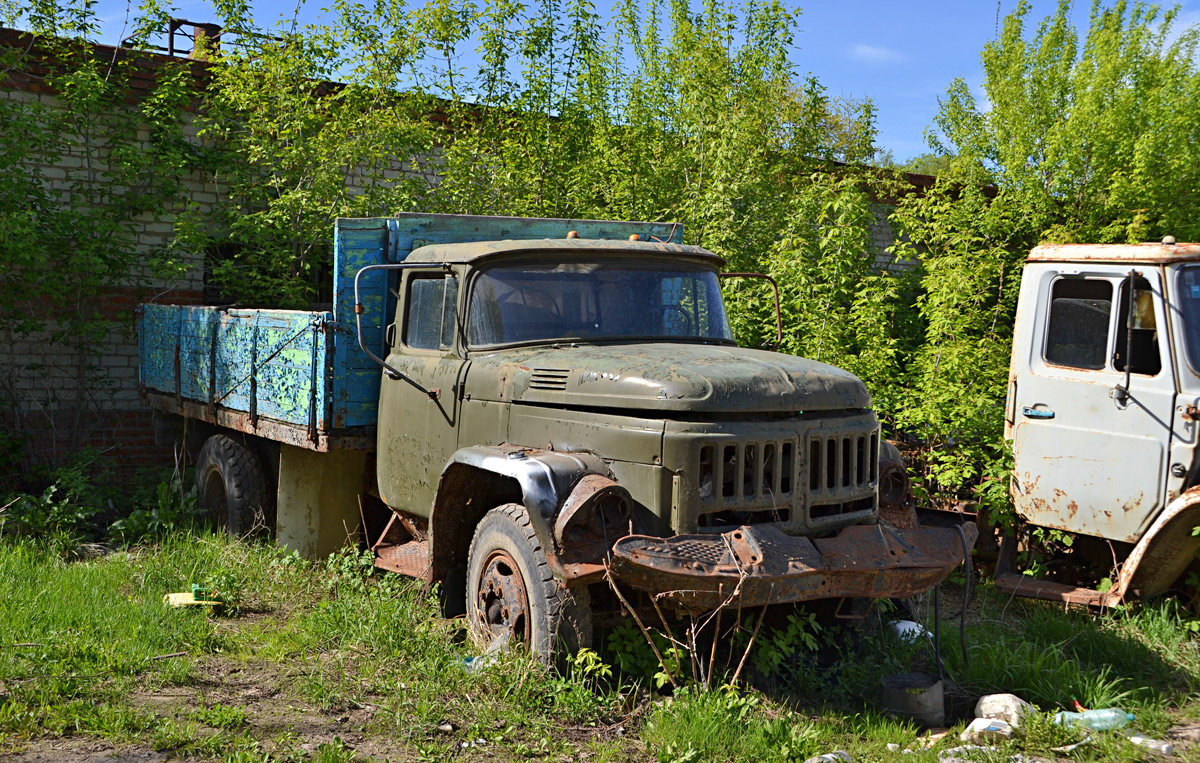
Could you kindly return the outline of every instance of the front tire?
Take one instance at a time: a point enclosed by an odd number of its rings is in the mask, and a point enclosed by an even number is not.
[[[477,527],[469,550],[467,576],[467,619],[471,638],[481,649],[507,634],[510,640],[523,642],[536,657],[549,664],[556,656],[566,656],[589,644],[591,637],[590,603],[585,585],[570,590],[554,578],[537,535],[523,506],[512,502],[488,511]]]
[[[256,453],[244,444],[225,435],[218,434],[207,438],[197,458],[195,474],[199,506],[209,517],[233,536],[243,536],[258,528],[267,526],[266,511],[269,504],[269,485],[263,465]]]

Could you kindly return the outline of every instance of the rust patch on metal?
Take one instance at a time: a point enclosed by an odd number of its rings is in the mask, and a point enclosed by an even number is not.
[[[625,488],[609,477],[589,473],[581,478],[565,501],[557,516],[553,530],[556,550],[546,549],[548,563],[561,579],[582,582],[600,579],[604,570],[603,563],[616,540],[632,532],[633,499]]]
[[[910,480],[905,463],[886,457],[882,448],[879,463],[879,514],[880,520],[894,527],[907,530],[916,529],[919,525],[914,503]]]
[[[1193,528],[1200,525],[1200,485],[1186,491],[1162,513],[1133,549],[1123,564],[1114,589],[1124,598],[1132,595],[1142,597],[1154,596],[1167,590],[1183,572],[1195,556],[1200,543],[1200,538],[1192,535]]]
[[[1041,245],[1033,249],[1026,260],[1030,262],[1064,262],[1097,261],[1155,264],[1200,260],[1200,244],[1190,243],[1167,244],[1151,243],[1137,244],[1069,244]]]
[[[474,609],[475,621],[471,625],[474,632],[486,635],[489,640],[508,634],[519,640],[529,643],[531,624],[530,610],[525,582],[516,563],[506,551],[498,549],[493,551],[485,561],[482,575],[479,582],[476,605]]]
[[[1122,511],[1127,514],[1131,511],[1139,510],[1144,498],[1144,493],[1139,493],[1137,497],[1130,500],[1122,505]]]
[[[375,563],[377,567],[421,580],[428,583],[432,581],[432,568],[429,557],[429,543],[427,537],[427,524],[422,519],[394,512],[379,537],[371,546],[371,550],[376,553]]]
[[[996,576],[994,583],[997,590],[1010,595],[1089,606],[1112,606],[1120,602],[1120,596],[1114,596],[1091,589],[1042,580],[1030,576],[1017,573],[1010,573]]]
[[[276,421],[258,415],[256,423],[249,413],[241,412],[216,405],[211,405],[182,398],[178,399],[169,394],[143,390],[141,394],[142,400],[147,406],[161,411],[203,421],[220,427],[263,437],[310,450],[321,452],[338,449],[351,450],[372,450],[375,445],[373,428],[360,428],[349,431],[362,434],[316,431],[315,439],[311,439],[308,427]]]
[[[1200,525],[1200,485],[1189,489],[1167,507],[1122,563],[1115,583],[1109,591],[1102,593],[1096,590],[1071,586],[1008,572],[1007,565],[998,564],[995,582],[997,589],[1013,595],[1099,607],[1115,606],[1131,598],[1145,598],[1160,594],[1170,588],[1194,558],[1200,546],[1200,538],[1192,535],[1193,528]]]
[[[771,525],[746,525],[722,534],[686,535],[663,538],[633,535],[614,544],[611,571],[619,581],[685,609],[707,610],[729,603],[750,606],[843,597],[889,598],[916,595],[941,582],[964,559],[961,539],[955,528],[923,528],[905,531],[881,525],[853,525],[832,538],[817,539],[789,536]],[[978,533],[973,522],[962,525],[969,545],[973,545]]]
[[[431,582],[431,567],[429,557],[429,544],[425,541],[413,540],[402,544],[382,546],[376,549],[375,565],[383,569],[421,580],[425,582]]]

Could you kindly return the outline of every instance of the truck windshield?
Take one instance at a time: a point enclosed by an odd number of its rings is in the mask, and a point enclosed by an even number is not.
[[[1178,302],[1182,315],[1188,358],[1193,369],[1200,370],[1200,267],[1190,266],[1181,269],[1178,274]]]
[[[733,343],[715,272],[676,263],[665,269],[661,263],[643,264],[619,260],[611,262],[578,262],[547,265],[534,263],[495,266],[484,271],[474,281],[469,303],[467,341],[472,348],[534,342],[583,340],[588,341],[627,340],[710,341]]]

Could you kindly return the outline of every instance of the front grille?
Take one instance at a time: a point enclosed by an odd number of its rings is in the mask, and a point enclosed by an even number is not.
[[[878,475],[878,431],[851,433],[814,433],[807,438],[808,518],[815,522],[835,521],[840,517],[869,512],[875,508],[875,491]],[[872,492],[869,498],[863,495],[868,490]]]
[[[699,501],[697,524],[700,529],[725,529],[742,524],[775,523],[800,529],[811,521],[820,527],[841,517],[874,511],[878,476],[879,438],[877,425],[860,420],[838,431],[825,424],[804,431],[782,432],[777,437],[724,439],[699,445],[696,489]]]
[[[791,495],[794,488],[796,440],[782,440],[778,441],[758,441],[705,445],[700,448],[699,491],[701,500],[709,499],[734,500],[738,502],[783,499]]]
[[[808,441],[809,489],[815,495],[830,492],[836,492],[844,488],[861,487],[874,483],[877,477],[878,459],[878,438],[873,434],[813,436]]]
[[[565,390],[567,386],[567,381],[570,371],[563,369],[540,369],[536,368],[532,370],[528,387],[534,389],[557,390]]]

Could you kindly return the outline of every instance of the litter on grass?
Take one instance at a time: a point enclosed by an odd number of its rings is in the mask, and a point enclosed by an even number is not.
[[[218,593],[209,588],[194,583],[190,592],[167,593],[163,598],[163,602],[170,607],[188,607],[197,606],[220,607],[224,604]]]
[[[975,718],[964,730],[960,735],[960,740],[965,742],[978,743],[993,740],[1011,739],[1014,733],[1013,727],[1006,720],[991,718]]]
[[[852,757],[846,750],[837,750],[836,751],[808,758],[804,763],[852,763]]]
[[[978,701],[975,707],[975,718],[980,719],[998,719],[1003,720],[1014,727],[1018,726],[1023,715],[1036,709],[1032,704],[1010,693],[983,695]]]
[[[499,654],[506,650],[510,637],[510,632],[506,632],[493,640],[480,656],[463,658],[461,665],[467,673],[474,673],[483,671],[495,661]]]

